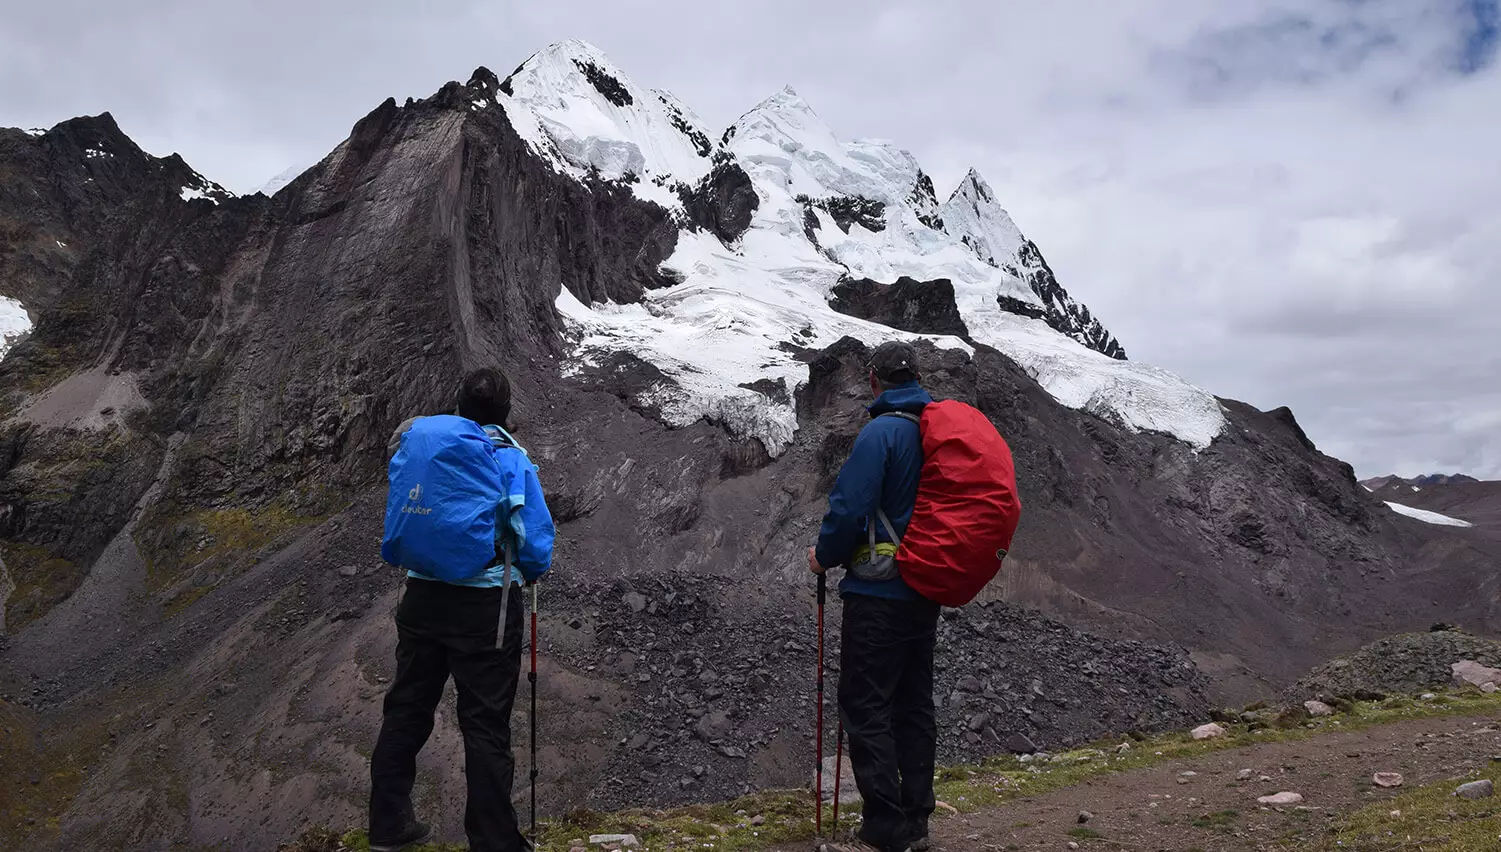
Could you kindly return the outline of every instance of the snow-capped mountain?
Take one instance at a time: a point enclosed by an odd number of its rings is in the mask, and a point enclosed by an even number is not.
[[[1108,332],[1058,284],[1034,243],[1026,239],[977,173],[971,171],[945,204],[938,204],[932,182],[911,154],[881,140],[842,141],[790,86],[750,110],[723,134],[711,136],[696,115],[669,94],[640,86],[593,46],[575,41],[552,46],[529,59],[501,84],[496,102],[539,156],[576,179],[624,182],[636,196],[675,211],[682,225],[673,254],[662,265],[679,284],[648,292],[640,303],[584,305],[564,290],[557,306],[575,330],[579,368],[625,350],[653,364],[671,379],[646,392],[669,420],[682,425],[706,417],[761,440],[774,455],[789,444],[797,424],[790,397],[749,388],[760,381],[792,391],[806,371],[791,345],[817,349],[849,335],[871,344],[902,332],[838,313],[829,301],[835,286],[846,279],[949,281],[970,342],[993,346],[1021,363],[1058,401],[1137,429],[1170,434],[1197,448],[1206,448],[1226,424],[1217,399],[1163,370],[1124,361],[1124,351]],[[747,229],[726,239],[689,223],[684,205],[716,167],[737,167],[749,177],[756,203]],[[934,339],[939,346],[968,349],[968,341],[950,336]],[[472,109],[493,106],[481,96]]]

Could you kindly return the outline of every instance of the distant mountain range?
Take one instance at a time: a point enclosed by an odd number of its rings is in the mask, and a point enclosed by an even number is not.
[[[1481,481],[1464,474],[1429,474],[1408,478],[1404,478],[1394,475],[1381,476],[1362,480],[1362,484],[1374,491],[1379,490],[1393,483],[1405,484],[1411,486],[1422,487],[1463,483],[1473,483]]]

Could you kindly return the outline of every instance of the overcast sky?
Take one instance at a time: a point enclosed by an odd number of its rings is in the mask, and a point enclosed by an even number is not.
[[[430,2],[402,0],[141,0],[129,3],[0,1],[0,125],[47,127],[73,115],[112,111],[126,132],[153,154],[179,152],[201,172],[237,191],[252,191],[285,168],[313,163],[346,136],[353,122],[388,96],[421,97],[485,64],[502,76],[543,45],[572,36],[594,42],[640,84],[672,90],[718,128],[790,82],[842,137],[888,137],[914,152],[945,195],[971,165],[980,170],[1074,296],[1089,305],[1137,359],[1168,367],[1211,391],[1268,408],[1289,404],[1321,449],[1353,462],[1361,475],[1453,471],[1501,479],[1501,67],[1496,63],[1501,0],[999,0],[880,2]]]

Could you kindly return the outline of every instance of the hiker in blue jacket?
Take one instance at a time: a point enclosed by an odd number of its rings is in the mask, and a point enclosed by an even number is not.
[[[472,576],[444,581],[418,570],[409,570],[397,613],[396,673],[385,699],[382,727],[372,756],[369,834],[371,852],[398,850],[427,839],[430,827],[415,818],[411,797],[417,756],[433,729],[435,711],[450,674],[456,684],[458,720],[464,738],[467,791],[465,826],[471,852],[514,852],[531,849],[520,830],[511,798],[515,769],[510,722],[521,664],[524,594],[504,595],[505,584],[533,583],[550,569],[555,531],[533,463],[505,429],[511,410],[510,382],[496,369],[471,371],[461,383],[456,414],[481,426],[495,448],[500,476],[500,499],[496,509],[495,562]],[[392,442],[393,453],[405,443],[419,417],[402,424]],[[502,602],[508,596],[504,640],[497,642]],[[508,546],[514,567],[508,579],[503,554]]]
[[[882,852],[928,849],[928,821],[935,807],[933,783],[937,732],[933,696],[934,649],[939,606],[918,594],[903,581],[890,556],[905,531],[915,505],[923,454],[918,418],[932,398],[922,389],[915,351],[909,343],[892,340],[876,348],[869,363],[869,378],[875,401],[867,408],[873,419],[861,430],[832,489],[816,546],[808,549],[809,570],[818,575],[837,565],[847,569],[838,586],[843,606],[838,701],[841,719],[850,739],[850,760],[865,808],[857,841]]]

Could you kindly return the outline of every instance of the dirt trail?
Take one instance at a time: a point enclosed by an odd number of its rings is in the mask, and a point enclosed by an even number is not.
[[[933,821],[934,848],[943,852],[981,852],[985,850],[1067,849],[1071,841],[1081,849],[1200,850],[1207,852],[1315,848],[1328,825],[1340,815],[1423,784],[1455,778],[1476,769],[1491,771],[1492,780],[1501,780],[1501,762],[1492,762],[1492,755],[1501,756],[1501,723],[1494,712],[1476,716],[1425,719],[1377,726],[1354,732],[1327,734],[1299,742],[1280,742],[1223,751],[1192,759],[1173,761],[1148,769],[1098,777],[1069,788],[1015,802],[995,809]],[[1302,806],[1278,809],[1257,805],[1257,797],[1284,791],[1298,792],[1306,798]],[[1378,770],[1403,773],[1404,787],[1388,790],[1375,788],[1370,779]],[[1080,837],[1068,833],[1083,827],[1099,837]],[[1077,822],[1081,810],[1094,814],[1085,826]],[[1251,780],[1237,780],[1243,769],[1253,770]]]

